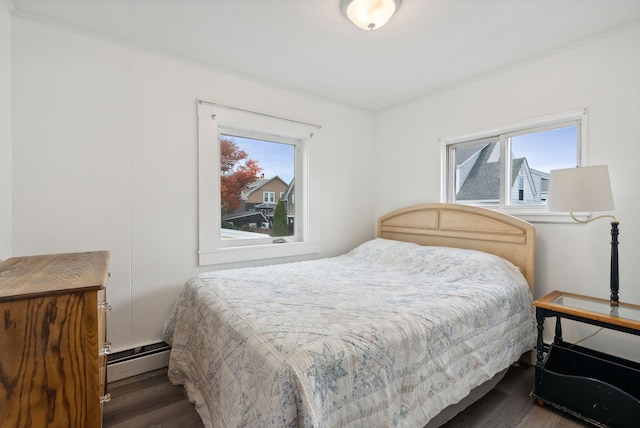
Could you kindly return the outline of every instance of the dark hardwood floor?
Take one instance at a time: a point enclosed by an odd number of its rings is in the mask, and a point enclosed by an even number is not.
[[[168,428],[199,428],[203,425],[193,405],[188,400],[182,387],[171,385],[166,375],[166,370],[162,369],[108,384],[112,400],[104,405],[104,428],[128,428],[145,427]],[[448,422],[444,427],[451,428],[572,428],[592,426],[580,420],[557,410],[550,406],[538,407],[529,395],[533,386],[534,368],[528,365],[512,366],[507,374],[494,389],[473,405]]]
[[[175,386],[170,383],[167,376],[166,369],[162,369],[110,383],[108,387],[112,400],[104,404],[103,428],[130,428],[143,427],[166,428],[194,428],[203,427],[202,421],[195,410],[194,405],[189,402],[182,386]]]

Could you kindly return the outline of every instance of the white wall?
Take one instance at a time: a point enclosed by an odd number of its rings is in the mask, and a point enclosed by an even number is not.
[[[11,256],[11,157],[11,93],[10,74],[11,52],[11,35],[10,31],[11,21],[9,12],[6,3],[0,2],[0,9],[0,261]]]
[[[274,88],[126,46],[16,17],[10,19],[11,37],[0,31],[0,96],[8,91],[6,66],[11,65],[11,110],[5,101],[0,101],[0,121],[12,122],[0,132],[0,160],[12,156],[12,188],[0,184],[0,199],[12,198],[13,226],[5,204],[0,210],[0,238],[13,233],[11,255],[108,249],[112,254],[109,299],[114,308],[107,325],[116,351],[155,342],[185,279],[207,268],[197,268],[197,183],[196,98],[322,124],[322,140],[311,148],[312,228],[322,237],[320,257],[338,254],[374,235],[375,217],[409,204],[440,201],[440,138],[461,135],[505,124],[587,107],[589,111],[588,163],[609,165],[620,228],[621,297],[625,301],[640,303],[640,289],[635,282],[640,270],[634,256],[640,252],[640,225],[634,220],[640,207],[637,147],[640,131],[640,26],[631,27],[564,51],[397,106],[376,115]],[[536,298],[556,289],[608,297],[609,223],[602,221],[587,225],[538,223]],[[637,344],[601,333],[588,342],[626,356],[637,356]],[[577,325],[566,334],[578,339],[587,333]],[[0,23],[9,21],[5,10],[0,7]]]
[[[374,189],[370,184],[373,159],[373,114],[280,90],[240,78],[211,71],[195,65],[14,16],[12,23],[13,63],[13,195],[13,255],[107,249],[111,252],[111,278],[108,285],[108,298],[114,309],[108,317],[108,334],[116,351],[159,341],[161,329],[185,280],[200,271],[213,269],[197,267],[197,171],[196,104],[197,98],[323,125],[320,140],[310,147],[311,227],[320,238],[321,256],[337,255],[374,235]]]
[[[376,200],[376,216],[410,204],[440,201],[440,138],[459,136],[511,123],[584,108],[588,109],[588,164],[608,164],[616,209],[613,213],[620,222],[620,294],[623,301],[640,304],[640,265],[636,257],[640,252],[640,224],[637,220],[640,209],[640,169],[638,163],[640,130],[640,25],[635,25],[519,66],[441,91],[379,113],[377,138],[378,194],[384,196]],[[540,297],[556,289],[609,298],[609,222],[601,220],[590,225],[537,223],[537,260],[535,294]],[[640,360],[637,341],[621,339],[615,334],[600,333],[586,344]],[[568,339],[577,340],[596,329],[575,327],[566,329]]]

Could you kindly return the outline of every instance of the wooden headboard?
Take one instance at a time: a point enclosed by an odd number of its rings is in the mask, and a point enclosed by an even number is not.
[[[534,289],[535,259],[535,227],[529,223],[509,215],[482,208],[456,204],[423,204],[397,210],[380,218],[378,224],[378,237],[388,239],[417,243],[421,245],[443,246],[477,250],[497,255],[508,260],[520,268],[530,287],[533,295]]]

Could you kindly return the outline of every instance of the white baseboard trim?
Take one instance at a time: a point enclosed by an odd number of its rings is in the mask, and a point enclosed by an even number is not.
[[[136,352],[137,355],[119,360],[117,359],[107,364],[107,383],[113,382],[119,380],[162,368],[167,367],[169,362],[170,349],[162,349],[152,353]]]

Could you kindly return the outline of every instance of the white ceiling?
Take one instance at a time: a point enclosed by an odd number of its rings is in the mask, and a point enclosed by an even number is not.
[[[404,0],[399,10],[389,23],[377,31],[370,32],[357,29],[341,13],[340,0],[5,0],[14,15],[40,19],[182,58],[213,69],[246,77],[280,87],[375,111],[565,47],[640,19],[640,0]]]

